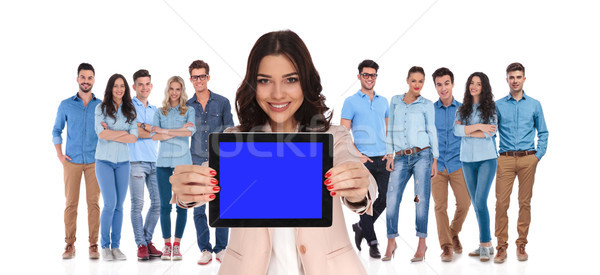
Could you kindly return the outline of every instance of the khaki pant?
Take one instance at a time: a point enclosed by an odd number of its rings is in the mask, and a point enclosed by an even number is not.
[[[519,183],[518,197],[519,205],[519,214],[517,224],[517,231],[519,236],[516,242],[517,246],[523,244],[527,244],[527,238],[531,217],[531,210],[530,203],[532,196],[532,190],[534,182],[534,178],[538,160],[535,155],[530,155],[521,157],[503,156],[499,156],[498,159],[496,181],[496,201],[495,236],[497,237],[498,247],[508,247],[508,218],[507,213],[510,203],[510,196],[512,192],[513,184],[516,176],[518,177]]]
[[[89,242],[94,245],[98,240],[98,234],[100,222],[100,212],[99,203],[100,191],[95,172],[95,163],[87,164],[76,164],[65,160],[63,165],[64,171],[65,191],[66,205],[64,213],[65,231],[65,239],[66,243],[71,244],[75,242],[76,238],[77,214],[82,173],[85,177],[86,189],[86,195],[88,214]]]
[[[471,204],[463,173],[462,168],[450,174],[449,175],[446,169],[442,172],[438,172],[436,176],[432,179],[431,186],[432,195],[435,203],[435,213],[439,239],[441,247],[452,245],[452,238],[458,235],[466,218],[470,204]],[[447,212],[448,190],[448,183],[449,181],[454,194],[456,202],[456,208],[452,222],[450,224]]]

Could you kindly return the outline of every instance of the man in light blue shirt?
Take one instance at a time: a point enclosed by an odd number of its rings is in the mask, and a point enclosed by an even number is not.
[[[132,87],[136,92],[136,96],[132,100],[134,106],[137,114],[136,120],[138,129],[138,140],[134,143],[129,143],[130,167],[131,220],[137,247],[138,247],[137,256],[139,260],[148,260],[150,256],[155,257],[159,257],[163,254],[152,243],[152,236],[160,214],[160,202],[156,174],[157,146],[157,141],[152,140],[150,133],[154,114],[157,110],[156,106],[150,105],[148,99],[152,89],[151,76],[147,70],[142,69],[137,71],[133,74],[134,83]],[[150,207],[147,211],[145,225],[142,216],[142,211],[144,203],[144,186],[147,187],[150,199]]]
[[[86,196],[88,215],[89,243],[90,241],[89,254],[90,259],[98,259],[99,255],[97,242],[100,223],[100,214],[99,201],[100,191],[95,172],[95,155],[98,138],[94,130],[94,114],[96,106],[101,102],[91,91],[95,81],[95,71],[92,65],[85,63],[81,63],[78,68],[77,82],[80,88],[76,95],[62,101],[59,106],[52,134],[57,156],[64,168],[64,174],[66,205],[64,215],[66,248],[62,255],[63,259],[72,259],[75,255],[74,243],[76,239],[77,211],[79,199],[79,195],[82,173],[85,177],[86,187]],[[62,153],[62,132],[66,125],[67,128],[66,152]]]
[[[355,233],[355,241],[357,248],[361,250],[360,243],[364,237],[370,246],[370,255],[373,259],[382,257],[377,246],[378,242],[374,230],[373,224],[385,209],[386,205],[386,196],[390,171],[386,170],[385,152],[386,148],[385,142],[389,113],[388,99],[375,93],[374,88],[377,76],[378,64],[371,60],[363,60],[358,67],[358,78],[361,84],[361,89],[346,99],[343,106],[340,124],[353,132],[354,143],[361,155],[361,160],[376,180],[378,188],[378,195],[373,205],[373,216],[365,214],[360,215],[360,221],[352,226]]]
[[[498,251],[494,261],[500,263],[505,262],[508,237],[508,218],[507,213],[515,177],[518,176],[519,180],[518,198],[519,202],[519,215],[517,223],[517,231],[519,236],[516,241],[517,249],[517,257],[520,262],[528,259],[528,255],[525,250],[531,217],[531,208],[530,204],[535,173],[538,163],[545,154],[548,142],[548,132],[540,102],[525,94],[523,90],[523,85],[526,79],[524,66],[519,63],[512,63],[506,69],[507,77],[506,79],[510,89],[510,94],[496,102],[498,118],[498,131],[500,139],[500,147],[497,167],[496,184],[496,203],[495,236],[497,237]],[[536,147],[534,142],[536,130],[538,139]]]
[[[435,212],[439,241],[443,252],[441,256],[442,261],[448,262],[453,260],[453,253],[462,253],[462,247],[458,235],[466,218],[470,204],[470,200],[463,173],[460,158],[460,150],[461,138],[454,135],[453,130],[456,112],[461,104],[453,98],[454,74],[448,69],[443,67],[436,70],[432,76],[440,99],[434,103],[435,113],[435,123],[437,132],[439,156],[437,164],[438,173],[431,181],[431,191],[435,204]],[[448,189],[449,184],[455,197],[456,207],[453,219],[450,223],[447,212]]]

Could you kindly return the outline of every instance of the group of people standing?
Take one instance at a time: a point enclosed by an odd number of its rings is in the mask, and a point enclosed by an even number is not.
[[[77,81],[80,89],[77,94],[60,103],[53,131],[53,139],[58,157],[64,167],[66,206],[64,215],[66,243],[63,259],[75,257],[75,241],[77,210],[81,177],[85,174],[89,233],[89,257],[96,260],[102,255],[103,260],[125,260],[126,256],[120,249],[121,230],[123,221],[123,205],[129,187],[131,200],[131,220],[136,242],[138,259],[146,260],[152,257],[160,257],[164,260],[182,260],[180,244],[187,221],[187,210],[176,205],[175,233],[171,233],[172,188],[169,179],[177,165],[199,165],[208,160],[208,133],[219,132],[233,125],[230,103],[226,98],[208,90],[207,83],[210,79],[208,63],[197,59],[189,67],[190,79],[195,91],[193,97],[188,100],[184,79],[177,75],[168,79],[164,92],[164,98],[159,108],[149,103],[148,99],[153,87],[150,73],[143,69],[134,73],[132,87],[136,94],[132,98],[129,85],[124,75],[114,74],[109,78],[102,102],[91,91],[95,81],[95,71],[92,65],[85,63],[79,64]],[[196,228],[198,246],[202,254],[198,264],[210,263],[214,252],[218,261],[222,260],[228,240],[228,228],[216,228],[216,244],[213,248],[209,241],[210,235],[204,207],[194,209],[194,221]],[[161,253],[152,242],[153,233],[159,218],[165,245]],[[150,207],[144,221],[141,214],[144,203],[144,189],[147,189],[150,199]],[[66,152],[62,152],[62,132],[66,124],[67,128]],[[101,214],[98,205],[100,193],[104,202]],[[100,231],[100,249],[98,245],[98,231]]]
[[[399,207],[405,187],[410,177],[414,178],[414,197],[418,243],[412,262],[422,261],[425,256],[430,193],[434,199],[436,220],[443,261],[452,261],[454,253],[462,253],[462,246],[458,236],[472,202],[479,227],[479,247],[468,254],[479,257],[481,261],[489,261],[494,251],[491,241],[490,216],[487,203],[494,176],[496,176],[496,222],[497,252],[493,262],[503,263],[507,258],[508,224],[507,212],[515,176],[519,178],[519,208],[517,250],[517,258],[521,261],[527,260],[528,255],[525,251],[530,221],[530,204],[535,172],[539,160],[544,156],[547,147],[548,133],[540,103],[524,93],[525,69],[521,63],[511,63],[506,70],[506,78],[511,93],[495,103],[489,78],[482,71],[471,74],[466,81],[463,104],[455,100],[452,93],[454,86],[454,75],[449,69],[441,67],[431,75],[440,99],[434,103],[420,96],[425,80],[424,68],[415,66],[409,69],[407,78],[408,90],[405,94],[393,96],[389,105],[384,97],[375,93],[374,88],[379,67],[373,60],[364,60],[358,67],[361,89],[345,100],[342,111],[341,124],[352,131],[355,145],[361,154],[361,160],[376,179],[379,193],[374,203],[372,216],[361,215],[359,221],[352,226],[355,236],[355,244],[360,251],[363,238],[370,245],[369,256],[386,261],[391,260],[397,247]],[[373,224],[386,207],[387,245],[385,255],[381,257]],[[447,215],[448,185],[452,188],[456,203],[456,210],[451,223]],[[495,140],[497,133],[500,138],[499,157]],[[537,131],[537,147],[534,141]]]
[[[412,261],[421,261],[425,256],[430,193],[433,193],[443,261],[451,261],[454,252],[460,253],[462,249],[458,236],[472,200],[480,229],[480,247],[471,253],[486,261],[492,252],[487,197],[495,174],[497,191],[496,234],[498,241],[497,263],[505,260],[508,237],[506,211],[515,176],[519,177],[519,234],[517,254],[520,260],[526,259],[525,247],[530,217],[530,203],[535,167],[546,151],[548,134],[539,102],[523,93],[525,68],[517,62],[508,66],[507,73],[510,95],[494,103],[488,77],[482,73],[473,73],[466,83],[464,105],[453,99],[454,76],[450,70],[441,67],[432,76],[440,98],[435,104],[420,95],[426,76],[421,67],[412,67],[407,75],[408,92],[393,97],[389,105],[386,99],[374,91],[379,66],[373,60],[364,60],[358,67],[361,89],[344,101],[340,126],[330,124],[332,116],[325,102],[319,76],[307,47],[297,33],[287,30],[266,33],[258,39],[249,54],[245,77],[236,93],[235,105],[240,124],[234,128],[228,100],[207,89],[210,78],[208,65],[198,59],[188,67],[195,95],[187,101],[184,81],[176,76],[169,79],[161,109],[150,105],[148,99],[152,86],[149,73],[143,69],[133,74],[135,97],[130,99],[128,82],[120,74],[110,77],[102,103],[90,92],[94,83],[94,69],[88,64],[82,63],[78,70],[79,93],[60,104],[53,134],[57,154],[64,167],[67,205],[65,210],[66,246],[63,258],[72,258],[74,254],[76,214],[81,174],[85,174],[88,203],[90,258],[98,258],[98,225],[101,224],[101,246],[104,259],[126,259],[119,249],[123,207],[127,186],[131,184],[132,220],[140,260],[156,255],[168,259],[181,259],[180,243],[185,224],[187,209],[193,207],[199,248],[203,252],[198,264],[206,264],[212,260],[212,251],[222,263],[218,274],[366,274],[366,270],[352,248],[341,205],[360,215],[360,221],[352,226],[356,246],[360,251],[363,238],[369,243],[371,257],[381,258],[373,225],[386,208],[387,247],[383,260],[391,260],[397,247],[399,208],[403,192],[410,177],[414,177],[417,234],[419,244]],[[333,222],[330,228],[233,228],[228,242],[229,229],[218,228],[215,248],[210,246],[204,204],[213,200],[220,189],[215,170],[202,164],[208,160],[208,133],[224,132],[328,132],[334,137],[334,167],[325,172],[323,182],[333,199]],[[159,215],[165,244],[162,253],[150,241]],[[453,221],[449,224],[447,210],[448,181],[455,194],[457,207]],[[151,206],[144,225],[141,214],[145,184],[150,194]],[[170,220],[171,204],[176,204],[177,216],[173,244]],[[66,151],[63,155],[61,134],[66,124],[68,133]],[[500,135],[500,156],[498,160],[494,136]],[[100,191],[105,202],[101,217],[98,204]],[[156,140],[162,143],[156,155]],[[537,131],[537,147],[533,142]]]

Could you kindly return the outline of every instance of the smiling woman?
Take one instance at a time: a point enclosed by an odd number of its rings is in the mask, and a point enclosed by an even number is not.
[[[131,99],[129,87],[124,76],[119,74],[113,74],[107,84],[103,102],[96,107],[95,114],[95,130],[98,135],[98,142],[95,155],[96,163],[96,175],[104,202],[100,220],[101,236],[102,258],[107,261],[116,260],[125,260],[126,256],[119,250],[123,217],[123,206],[129,183],[130,172],[129,151],[128,143],[135,143],[138,135],[136,120],[136,112]]]
[[[376,182],[359,159],[360,154],[354,146],[348,131],[344,126],[330,126],[330,115],[324,115],[330,109],[325,105],[319,75],[314,66],[307,48],[298,35],[291,31],[279,31],[266,34],[259,38],[250,52],[245,79],[237,92],[236,101],[240,126],[225,130],[230,132],[327,132],[334,135],[334,167],[325,173],[325,184],[333,199],[332,227],[316,228],[233,228],[219,274],[367,274],[350,243],[342,210],[342,203],[356,213],[372,215],[372,198],[376,197]],[[208,167],[182,165],[175,168],[171,181],[175,195],[174,200],[184,207],[199,206],[215,198],[214,194],[220,191],[215,178],[216,171]],[[269,200],[269,197],[258,197],[257,200]],[[282,184],[290,183],[281,178]]]

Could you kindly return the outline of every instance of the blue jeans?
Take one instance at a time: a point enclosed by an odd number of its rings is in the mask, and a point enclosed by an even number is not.
[[[228,238],[229,228],[215,228],[216,242],[214,248],[210,245],[210,231],[207,223],[206,208],[206,204],[203,205],[194,209],[194,221],[196,229],[197,237],[197,243],[200,251],[207,250],[207,251],[217,253],[226,248],[228,243]]]
[[[170,213],[172,209],[170,202],[172,195],[172,187],[169,178],[173,173],[174,168],[168,167],[157,167],[157,176],[160,199],[160,220],[163,239],[167,239],[171,238],[171,220]],[[182,238],[183,233],[186,225],[187,215],[187,209],[176,206],[177,215],[175,229],[175,238]]]
[[[123,206],[129,183],[130,165],[129,161],[125,162],[114,163],[107,161],[97,159],[95,170],[100,189],[104,203],[100,218],[101,244],[101,248],[119,248],[120,244],[121,232],[123,220]]]
[[[156,167],[154,162],[131,162],[130,180],[131,214],[131,220],[137,246],[146,245],[151,242],[154,230],[159,218],[160,212],[160,203],[156,172]],[[144,186],[147,186],[150,199],[150,207],[146,215],[145,225],[142,218],[142,211],[144,203]]]
[[[407,183],[411,176],[414,176],[414,181],[416,216],[416,236],[423,238],[427,238],[427,232],[429,204],[431,189],[431,178],[432,154],[429,148],[416,154],[397,156],[394,159],[394,171],[391,172],[388,186],[387,199],[386,221],[387,227],[387,236],[389,240],[399,236],[398,231],[398,224],[399,208],[403,193]]]
[[[486,243],[491,241],[490,224],[490,219],[487,204],[488,197],[490,190],[496,171],[497,159],[490,159],[485,161],[473,162],[462,162],[463,168],[463,172],[466,184],[473,207],[475,211],[479,227],[481,243]]]

